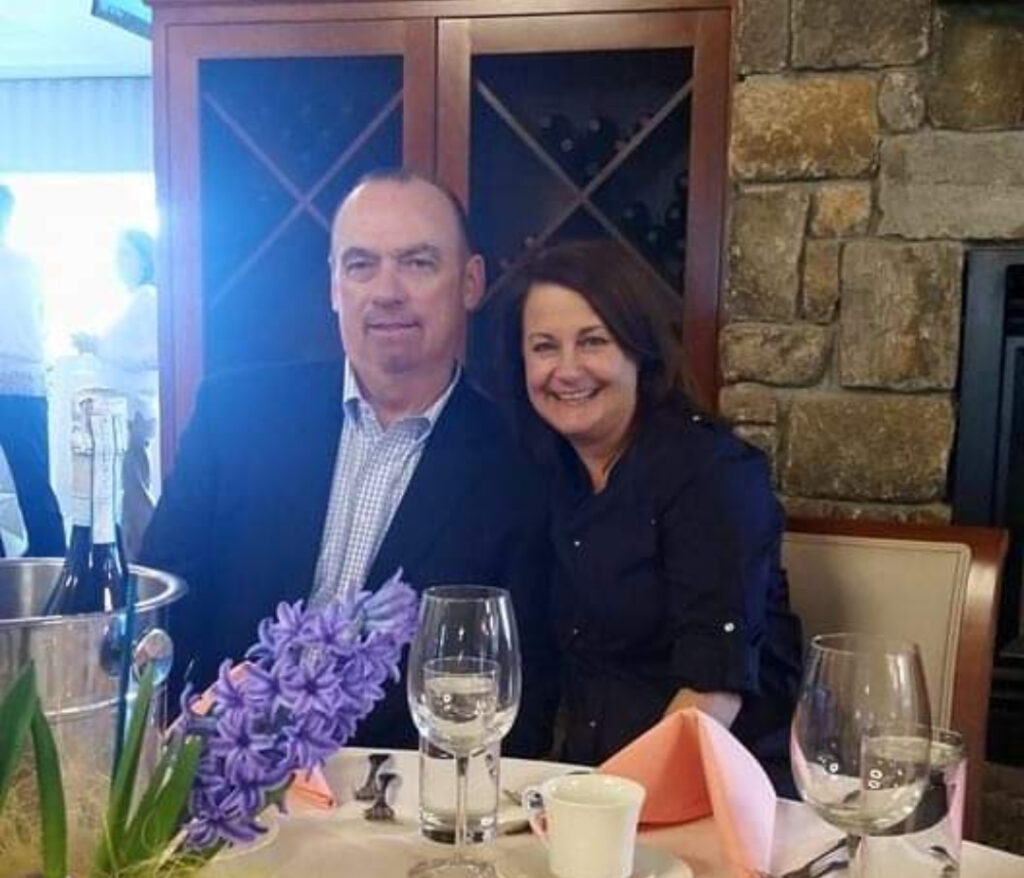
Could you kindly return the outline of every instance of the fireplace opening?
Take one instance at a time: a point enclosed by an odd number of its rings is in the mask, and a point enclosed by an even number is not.
[[[979,247],[967,253],[963,335],[959,390],[959,413],[951,496],[955,524],[1004,526],[1011,535],[999,608],[992,696],[990,703],[988,756],[993,761],[1024,766],[1024,740],[1017,730],[1024,726],[1024,480],[1024,248]]]

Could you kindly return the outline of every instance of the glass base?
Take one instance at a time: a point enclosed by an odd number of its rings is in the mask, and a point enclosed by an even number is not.
[[[434,859],[416,864],[408,873],[409,878],[499,878],[498,873],[491,863],[464,859]]]

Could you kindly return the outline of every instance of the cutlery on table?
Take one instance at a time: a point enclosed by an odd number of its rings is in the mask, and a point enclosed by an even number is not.
[[[354,791],[355,800],[372,802],[378,798],[378,774],[383,765],[391,758],[391,753],[378,752],[368,755],[369,768],[367,777],[363,785]]]
[[[369,821],[394,821],[395,813],[392,807],[387,803],[387,791],[390,784],[399,777],[396,773],[389,772],[382,772],[377,777],[376,797],[374,803],[364,811],[364,818]]]

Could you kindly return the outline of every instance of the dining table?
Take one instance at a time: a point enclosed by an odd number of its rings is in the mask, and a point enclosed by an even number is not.
[[[264,818],[268,831],[252,844],[226,849],[201,871],[202,878],[404,878],[417,861],[448,856],[452,847],[429,841],[420,834],[418,812],[418,752],[393,750],[386,769],[398,776],[388,787],[388,800],[396,814],[391,822],[366,820],[367,803],[355,800],[354,791],[366,781],[370,749],[345,748],[326,763],[323,774],[336,802],[329,808],[294,803],[285,814],[270,813]],[[544,843],[525,827],[526,814],[514,798],[525,788],[579,767],[565,764],[503,757],[500,762],[500,801],[496,839],[469,847],[472,856],[492,862],[500,878],[550,878]],[[640,826],[632,878],[735,878],[743,873],[727,862],[712,815],[702,819],[671,826]],[[769,873],[750,871],[749,876],[780,876],[809,862],[835,843],[841,836],[803,803],[779,798],[776,811],[772,860]],[[960,878],[1024,878],[1024,858],[968,841],[963,844]],[[915,868],[893,864],[893,876],[910,878]],[[834,876],[844,875],[842,870],[829,872]],[[941,874],[927,869],[921,874]]]

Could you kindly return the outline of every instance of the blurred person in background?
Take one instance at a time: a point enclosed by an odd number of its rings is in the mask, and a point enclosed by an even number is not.
[[[66,550],[62,516],[49,477],[48,416],[45,375],[43,306],[38,273],[31,260],[7,246],[7,231],[16,201],[8,187],[0,185],[0,444],[11,472],[28,540],[27,556],[62,556]]]
[[[123,502],[122,525],[125,553],[132,562],[138,557],[143,535],[152,515],[155,503],[152,484],[149,448],[156,431],[158,407],[157,297],[155,286],[154,240],[148,233],[130,228],[119,235],[116,254],[117,273],[129,296],[129,303],[118,318],[101,334],[76,333],[72,340],[80,352],[94,354],[105,367],[105,383],[126,396],[128,403],[129,436],[123,467]]]

